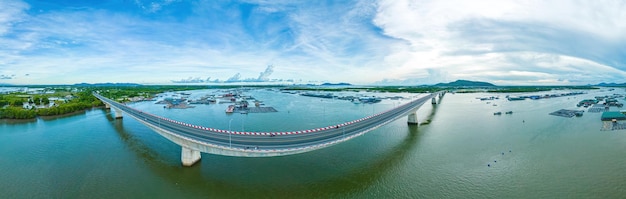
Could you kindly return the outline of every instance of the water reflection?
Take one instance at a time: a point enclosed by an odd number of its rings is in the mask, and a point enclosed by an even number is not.
[[[139,139],[130,132],[127,131],[124,127],[124,119],[116,119],[112,116],[114,116],[109,109],[103,109],[105,113],[107,119],[114,127],[121,140],[126,144],[131,151],[135,152],[139,158],[148,163],[155,163],[153,162],[165,163],[171,161],[161,155],[161,153],[154,151],[148,146],[144,140]]]
[[[86,115],[87,112],[92,110],[95,108],[91,108],[93,109],[85,110],[76,111],[74,112],[65,114],[52,116],[41,116],[37,117],[45,121],[53,121],[66,118],[72,117],[80,115]]]
[[[430,123],[434,117],[436,112],[437,112],[437,109],[438,105],[434,104],[433,105],[432,103],[431,110],[424,120],[420,123],[420,126],[425,125],[431,124]],[[438,101],[441,102],[441,101],[442,100]]]
[[[34,118],[32,119],[0,119],[0,124],[4,125],[5,124],[9,125],[16,124],[34,123],[35,122],[39,119],[35,118]]]
[[[120,138],[137,157],[141,159],[152,172],[166,180],[173,186],[179,187],[180,193],[188,197],[247,197],[251,196],[260,197],[283,197],[288,198],[312,196],[326,197],[335,196],[346,197],[354,193],[358,193],[376,183],[388,172],[403,161],[419,142],[420,132],[418,126],[397,126],[384,128],[381,130],[392,130],[394,134],[407,135],[396,145],[380,149],[369,149],[366,143],[358,143],[367,141],[360,138],[338,145],[308,153],[281,157],[261,158],[252,158],[230,157],[207,154],[202,154],[202,160],[192,167],[182,167],[180,163],[180,150],[179,146],[162,138],[157,141],[142,136],[133,128],[127,128],[122,119],[115,119],[109,110],[104,110],[107,120],[112,123]],[[434,104],[432,109],[424,121],[429,121],[433,118],[437,108]],[[161,137],[146,127],[146,131],[150,131],[150,137]]]

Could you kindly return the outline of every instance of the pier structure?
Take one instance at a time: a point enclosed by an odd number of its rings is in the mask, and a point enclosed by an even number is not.
[[[419,125],[419,122],[418,121],[416,112],[415,112],[408,114],[408,119],[407,123],[410,125]]]
[[[96,93],[92,94],[116,111],[116,118],[121,118],[123,113],[135,119],[157,133],[181,147],[181,161],[183,166],[192,166],[201,159],[201,152],[220,155],[243,157],[263,157],[282,156],[307,152],[327,147],[350,140],[396,120],[408,115],[409,121],[417,124],[417,117],[414,113],[429,99],[443,96],[439,92],[427,94],[407,103],[386,111],[355,120],[320,128],[295,131],[273,132],[244,132],[225,130],[194,125],[147,113],[130,107],[107,98]]]
[[[113,107],[108,103],[103,103],[105,104],[105,108],[108,109],[113,109],[115,112],[115,116],[116,120],[118,118],[123,118],[122,112],[119,108]]]
[[[122,112],[123,111],[118,108],[113,108],[115,112],[115,117],[116,119],[123,118]]]
[[[408,114],[407,119],[407,124],[410,125],[419,125],[419,122],[417,118],[417,111],[419,107],[418,106],[415,110]],[[439,103],[441,103],[441,101],[444,95],[445,95],[445,91],[440,91],[442,92],[438,92],[438,94],[434,97],[431,98],[431,104],[436,105],[437,103],[437,96],[439,99]]]

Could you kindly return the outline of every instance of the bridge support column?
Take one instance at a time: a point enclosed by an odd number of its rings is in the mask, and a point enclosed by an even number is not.
[[[416,112],[414,112],[408,115],[408,125],[419,125],[417,118]]]
[[[197,162],[201,159],[201,156],[200,151],[198,151],[182,146],[181,157],[181,159],[183,166],[191,166]]]
[[[116,119],[121,118],[123,118],[122,111],[120,109],[114,108],[115,112],[115,117]]]
[[[105,108],[108,109],[112,108],[111,107],[108,103],[103,103],[105,104]]]
[[[431,98],[432,104],[437,104],[436,99],[436,97],[432,97],[434,98]]]

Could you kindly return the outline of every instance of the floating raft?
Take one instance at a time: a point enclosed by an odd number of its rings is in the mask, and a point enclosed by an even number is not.
[[[582,116],[584,111],[576,110],[572,110],[562,109],[548,114],[556,116],[566,117],[570,118],[576,116]]]
[[[251,113],[263,113],[274,112],[278,112],[277,110],[272,107],[250,107],[244,108],[236,107],[234,111],[237,112],[246,111],[244,112]]]
[[[603,127],[600,129],[603,131],[607,131],[622,130],[626,129],[626,123],[613,122],[609,122],[605,121],[603,124]]]
[[[588,112],[596,113],[600,112],[604,112],[608,111],[608,110],[605,105],[601,104],[594,104],[590,109],[589,107]]]

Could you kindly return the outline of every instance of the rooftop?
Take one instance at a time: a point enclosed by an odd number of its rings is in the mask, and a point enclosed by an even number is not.
[[[614,119],[619,120],[626,120],[626,115],[623,114],[619,112],[615,112],[611,111],[612,112],[606,111],[608,112],[603,112],[602,117],[601,115],[601,120],[604,121],[609,121]]]

